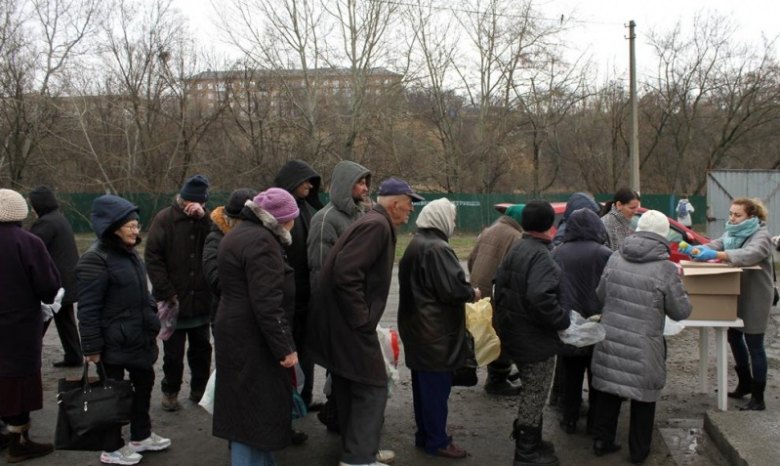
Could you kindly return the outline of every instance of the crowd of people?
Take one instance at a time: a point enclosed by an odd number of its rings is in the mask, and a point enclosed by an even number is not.
[[[400,178],[391,177],[379,184],[375,203],[370,197],[371,171],[352,161],[336,164],[329,185],[330,202],[323,207],[319,199],[321,176],[307,163],[297,160],[286,163],[266,190],[234,189],[224,206],[208,209],[210,181],[201,174],[187,179],[171,205],[158,212],[148,230],[143,261],[137,249],[142,229],[138,207],[116,194],[95,198],[90,217],[96,240],[79,258],[72,231],[49,187],[37,187],[25,198],[16,191],[0,189],[0,365],[0,415],[8,433],[0,437],[10,463],[49,454],[54,446],[29,439],[30,413],[42,407],[41,351],[47,326],[40,307],[60,294],[62,307],[54,318],[65,356],[55,367],[101,364],[100,377],[130,380],[134,387],[129,439],[125,441],[119,424],[104,430],[101,463],[131,465],[141,461],[143,452],[166,450],[172,441],[153,432],[150,412],[163,310],[179,315],[163,342],[162,410],[178,411],[186,361],[191,373],[188,398],[197,402],[204,395],[212,368],[212,340],[215,372],[213,435],[229,441],[232,465],[275,466],[274,451],[307,441],[307,434],[292,428],[297,399],[341,438],[340,466],[390,464],[396,453],[380,447],[388,391],[388,372],[376,330],[388,302],[399,226],[407,223],[415,202],[423,204],[413,236],[400,261],[398,328],[411,378],[415,445],[430,455],[456,460],[469,454],[448,432],[447,419],[454,374],[471,356],[464,305],[489,296],[494,304],[493,325],[502,343],[499,358],[489,365],[485,391],[490,395],[515,397],[519,408],[510,432],[514,442],[514,466],[559,465],[554,444],[542,438],[544,407],[554,385],[561,402],[560,428],[569,435],[577,432],[584,381],[589,388],[585,432],[592,435],[595,456],[618,452],[617,427],[622,401],[630,401],[629,455],[639,465],[650,455],[656,405],[666,381],[665,319],[684,320],[692,311],[678,266],[670,261],[669,218],[654,210],[645,211],[634,229],[631,222],[640,204],[639,193],[622,187],[603,208],[588,193],[574,193],[558,226],[552,205],[539,199],[511,207],[478,237],[465,269],[448,241],[456,229],[457,207],[445,198],[427,201]],[[766,229],[767,209],[756,199],[738,198],[732,202],[725,234],[711,244],[679,249],[697,260],[724,260],[746,269],[737,311],[745,326],[727,333],[740,383],[729,397],[752,397],[742,410],[764,410],[767,364],[763,340],[773,296],[773,240]],[[564,344],[559,335],[571,325],[571,312],[601,323],[607,333],[603,341],[583,348]],[[313,400],[315,363],[327,369],[324,405]],[[28,201],[37,217],[29,231],[20,228],[28,216]],[[675,214],[691,216],[692,206],[682,206]]]

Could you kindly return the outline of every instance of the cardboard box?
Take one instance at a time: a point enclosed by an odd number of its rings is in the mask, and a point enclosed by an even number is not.
[[[737,302],[740,291],[740,284],[742,269],[725,263],[707,263],[687,261],[680,261],[683,271],[682,280],[688,292],[693,308],[690,320],[723,320],[730,321],[737,319]]]

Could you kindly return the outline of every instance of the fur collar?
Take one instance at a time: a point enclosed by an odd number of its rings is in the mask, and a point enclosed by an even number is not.
[[[292,238],[290,232],[284,229],[273,216],[249,199],[245,204],[245,207],[249,208],[256,217],[258,222],[270,230],[279,240],[285,246],[292,244]]]
[[[210,216],[213,223],[219,228],[223,235],[228,233],[232,228],[232,226],[228,224],[228,222],[224,213],[224,206],[219,206],[212,211]]]

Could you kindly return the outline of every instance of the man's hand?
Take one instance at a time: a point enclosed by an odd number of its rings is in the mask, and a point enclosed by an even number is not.
[[[279,363],[284,367],[287,368],[290,368],[294,366],[298,361],[297,351],[289,354]]]
[[[193,202],[186,205],[183,209],[186,215],[195,218],[201,218],[205,215],[205,211],[202,205],[198,203]]]
[[[482,294],[480,290],[480,289],[475,287],[474,290],[474,302],[476,302],[482,299]]]

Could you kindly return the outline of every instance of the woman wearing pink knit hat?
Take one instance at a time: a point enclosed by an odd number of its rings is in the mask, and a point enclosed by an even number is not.
[[[292,401],[292,386],[290,370],[297,362],[297,353],[291,329],[295,290],[293,270],[286,262],[283,246],[292,243],[290,232],[300,212],[293,196],[284,189],[270,188],[247,201],[241,213],[242,222],[227,234],[220,245],[217,262],[222,291],[215,324],[215,355],[217,371],[213,425],[213,435],[231,441],[232,464],[260,466],[276,465],[272,452],[291,444]]]

